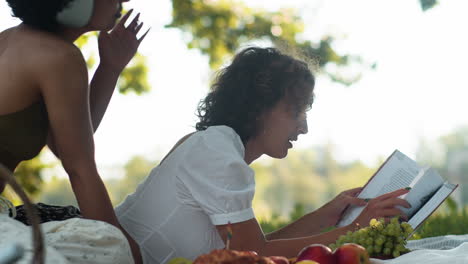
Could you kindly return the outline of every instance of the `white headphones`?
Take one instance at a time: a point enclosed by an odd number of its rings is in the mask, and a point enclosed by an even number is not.
[[[93,12],[94,6],[94,0],[72,0],[64,9],[57,14],[56,19],[58,23],[64,26],[76,28],[82,27],[87,25],[91,18]]]

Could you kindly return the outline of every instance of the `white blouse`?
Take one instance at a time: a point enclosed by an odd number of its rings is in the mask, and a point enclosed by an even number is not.
[[[174,150],[160,165],[153,169],[147,178],[140,184],[135,192],[127,197],[123,203],[116,207],[116,214],[121,224],[140,246],[143,257],[145,263],[164,263],[175,257],[183,257],[191,259],[217,248],[224,248],[224,243],[219,235],[215,226],[246,221],[255,217],[252,208],[252,201],[255,189],[254,172],[243,159],[245,150],[241,140],[234,130],[226,126],[214,126],[202,131],[196,132]]]

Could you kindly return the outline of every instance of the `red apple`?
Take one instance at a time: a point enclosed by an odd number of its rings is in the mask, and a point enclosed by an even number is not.
[[[337,263],[340,264],[370,264],[369,256],[368,253],[365,248],[359,245],[352,243],[346,243],[341,246],[337,249],[335,250],[334,254],[336,258]]]
[[[288,264],[290,263],[288,259],[286,257],[280,256],[269,256],[268,258],[274,262],[276,264]]]
[[[297,262],[301,261],[302,260],[312,260],[317,262],[321,264],[336,264],[335,256],[333,254],[331,250],[331,249],[324,245],[320,244],[312,244],[302,249],[299,253],[297,258]]]

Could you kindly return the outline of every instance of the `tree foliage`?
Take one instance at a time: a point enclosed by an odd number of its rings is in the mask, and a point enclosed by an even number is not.
[[[18,182],[24,189],[25,192],[33,199],[39,196],[43,190],[42,191],[43,181],[43,177],[44,169],[51,168],[56,164],[53,162],[45,162],[40,158],[44,155],[42,151],[38,156],[30,160],[21,162],[14,172],[15,178]],[[6,196],[13,201],[17,201],[19,199],[10,188],[8,185],[5,194]]]
[[[135,156],[129,160],[124,167],[125,174],[122,179],[111,179],[106,181],[106,185],[110,192],[110,196],[113,204],[117,205],[123,201],[126,196],[134,192],[137,188],[140,183],[147,177],[150,172],[159,162],[154,162],[147,159],[141,156]]]
[[[313,42],[309,40],[300,40],[299,36],[304,30],[305,26],[297,11],[288,7],[272,12],[250,8],[241,2],[233,0],[172,0],[173,6],[173,18],[171,23],[166,27],[179,29],[191,36],[187,44],[188,48],[200,50],[204,54],[208,55],[210,66],[215,69],[222,65],[228,57],[235,53],[237,49],[247,42],[255,40],[265,40],[275,44],[286,45],[301,52],[305,56],[318,59],[318,64],[332,80],[348,85],[358,80],[361,75],[346,76],[338,69],[350,65],[354,62],[361,63],[361,57],[347,54],[341,54],[333,48],[333,37],[325,36],[320,40]],[[333,64],[333,68],[324,67],[329,64]]]
[[[420,161],[430,165],[438,170],[440,174],[450,179],[451,181],[460,185],[454,193],[454,195],[457,199],[457,202],[464,204],[468,204],[468,189],[464,186],[468,186],[468,180],[466,176],[468,172],[468,127],[460,127],[452,132],[440,137],[437,141],[431,143],[425,142],[420,146],[417,154]]]
[[[438,2],[437,0],[420,0],[420,4],[423,11],[426,11],[432,8],[439,3]]]

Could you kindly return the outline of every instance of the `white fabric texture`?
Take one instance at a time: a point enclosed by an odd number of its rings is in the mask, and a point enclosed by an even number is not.
[[[440,249],[438,250],[447,249],[451,249],[455,248],[468,241],[468,235],[448,235],[444,236],[432,237],[421,239],[408,241],[407,246],[410,250],[425,249]]]
[[[440,250],[432,249],[416,250],[391,260],[382,260],[372,259],[371,263],[374,264],[409,264],[407,263],[416,264],[420,263],[423,264],[464,264],[468,263],[468,243],[465,242],[455,248],[448,250]]]
[[[130,248],[126,239],[120,230],[113,226],[104,222],[84,219],[75,218],[64,221],[54,221],[41,224],[41,228],[43,232],[46,248],[46,259],[45,263],[59,263],[64,264],[71,263],[88,263],[115,264],[133,263]],[[33,253],[32,236],[31,227],[25,225],[9,217],[5,214],[0,214],[0,249],[5,248],[9,245],[18,244],[25,248],[25,254],[18,263],[31,263]]]
[[[125,201],[116,208],[116,213],[121,224],[140,246],[143,257],[145,263],[164,263],[174,257],[183,257],[191,259],[217,248],[224,248],[224,243],[217,232],[216,225],[221,225],[246,221],[255,217],[252,208],[252,202],[255,189],[254,172],[244,160],[244,147],[240,138],[233,129],[225,126],[213,126],[204,131],[196,132],[174,150],[160,165],[153,169],[147,178],[139,186],[135,192],[127,197]]]

